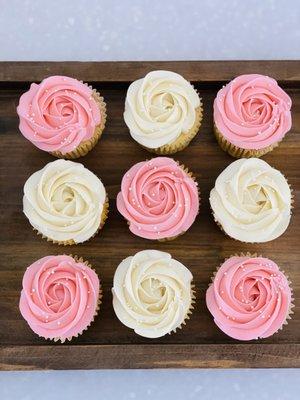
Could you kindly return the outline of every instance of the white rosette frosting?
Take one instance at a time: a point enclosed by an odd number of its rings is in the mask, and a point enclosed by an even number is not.
[[[47,164],[44,168],[32,174],[26,182],[24,187],[23,210],[31,225],[38,231],[51,240],[61,242],[72,241],[79,243],[86,241],[94,235],[100,227],[101,217],[106,199],[106,191],[100,179],[81,164],[71,161],[61,160],[57,160]]]
[[[180,75],[176,73],[168,71],[152,71],[143,78],[135,81],[129,86],[126,98],[125,106],[124,119],[130,131],[131,136],[140,144],[151,149],[159,148],[164,145],[173,143],[182,133],[187,133],[193,126],[196,120],[196,110],[200,105],[200,100],[197,93],[191,84]]]
[[[215,220],[222,226],[226,234],[237,240],[245,242],[266,242],[275,239],[284,233],[290,223],[292,197],[291,190],[287,181],[280,171],[273,168],[263,160],[255,158],[249,159],[240,159],[230,164],[219,176],[216,181],[215,186],[211,191],[210,196],[210,202],[213,212]]]
[[[157,338],[162,336],[181,327],[185,320],[191,312],[194,297],[191,284],[193,278],[191,272],[182,264],[172,258],[170,254],[164,252],[153,250],[145,250],[137,253],[133,256],[127,258],[120,263],[115,272],[113,284],[113,305],[116,315],[123,324],[132,329],[139,335],[149,338]]]

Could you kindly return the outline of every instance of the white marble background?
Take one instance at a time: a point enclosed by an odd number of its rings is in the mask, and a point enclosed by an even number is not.
[[[23,0],[0,0],[0,60],[7,60],[150,60],[225,59],[298,59],[300,55],[300,4],[299,0],[174,0]]]
[[[300,59],[300,0],[201,0],[60,0],[0,0],[0,61],[13,60],[154,60],[261,59]],[[132,399],[179,400],[184,399],[221,400],[295,400],[299,398],[300,384],[300,370],[146,370],[124,371],[64,371],[0,373],[0,400],[75,400],[80,399],[123,400]]]

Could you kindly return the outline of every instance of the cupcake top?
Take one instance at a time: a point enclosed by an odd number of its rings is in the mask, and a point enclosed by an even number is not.
[[[86,241],[96,233],[100,226],[101,217],[106,199],[106,191],[100,179],[81,164],[71,161],[61,160],[57,160],[49,163],[42,169],[36,172],[29,177],[24,186],[23,209],[24,213],[33,227],[45,236],[51,240],[60,242],[72,240],[76,243],[80,243]]]
[[[63,341],[79,334],[88,327],[93,320],[96,313],[99,297],[99,280],[97,274],[84,262],[75,260],[71,256],[63,255],[56,256],[47,256],[38,260],[28,267],[24,274],[22,283],[23,287],[21,293],[19,305],[22,316],[27,322],[32,330],[37,334],[47,339],[54,339]]]
[[[289,224],[291,215],[291,203],[292,199],[291,190],[287,181],[280,171],[273,168],[263,160],[255,158],[249,159],[241,159],[233,162],[219,175],[215,183],[215,187],[210,191],[210,203],[215,219],[222,227],[226,234],[237,240],[245,242],[266,242],[275,239],[285,232]]]
[[[231,143],[240,148],[247,149],[263,149],[281,140],[284,136],[291,128],[291,100],[287,93],[280,88],[274,79],[266,76],[255,74],[238,76],[219,91],[214,102],[214,119],[216,126],[223,136]]]
[[[117,207],[119,211],[128,221],[131,232],[138,236],[148,239],[156,239],[171,238],[183,233],[193,224],[199,209],[199,198],[197,184],[189,174],[171,158],[163,157],[156,157],[149,161],[146,161],[135,164],[123,177],[121,185],[121,191],[117,197]]]
[[[125,106],[124,119],[130,131],[131,136],[140,144],[151,149],[154,149],[173,142],[183,133],[188,132],[193,126],[196,120],[196,113],[195,109],[200,106],[200,100],[198,95],[191,84],[180,75],[176,73],[168,71],[152,71],[143,78],[135,81],[129,86],[126,98]]]
[[[218,270],[206,294],[206,300],[207,306],[212,315],[217,326],[230,337],[240,340],[249,340],[268,337],[272,335],[280,329],[287,319],[291,310],[291,300],[292,296],[288,280],[275,263],[267,258],[246,256],[234,256],[225,261]]]
[[[191,284],[193,278],[191,272],[182,264],[172,258],[170,254],[164,252],[153,250],[145,250],[137,253],[134,256],[128,257],[120,263],[115,272],[113,284],[113,305],[116,315],[122,323],[132,329],[139,335],[149,338],[157,338],[162,336],[181,327],[185,320],[191,312],[194,295],[193,294]]]
[[[73,151],[82,142],[92,138],[96,127],[101,121],[101,115],[99,107],[96,100],[96,96],[92,89],[78,80],[69,77],[61,76],[52,76],[45,79],[39,84],[32,83],[29,90],[21,96],[17,110],[20,120],[19,128],[22,134],[38,148],[50,152],[59,151],[63,154]]]

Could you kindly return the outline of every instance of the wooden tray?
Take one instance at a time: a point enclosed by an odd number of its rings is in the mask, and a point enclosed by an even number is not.
[[[16,62],[0,63],[1,203],[1,231],[0,244],[1,254],[0,285],[0,363],[2,369],[54,369],[200,367],[300,367],[300,218],[296,203],[290,226],[284,235],[272,242],[258,245],[243,244],[226,237],[215,224],[209,209],[208,196],[216,177],[233,159],[219,148],[212,133],[212,102],[220,86],[235,76],[245,73],[258,73],[274,76],[291,96],[293,101],[293,128],[281,145],[264,159],[287,176],[297,200],[300,190],[300,61],[258,61],[254,62],[164,62],[72,63]],[[48,243],[34,233],[22,212],[22,192],[25,179],[54,158],[30,144],[19,132],[16,108],[21,93],[27,90],[31,81],[41,81],[45,76],[64,74],[90,83],[102,93],[108,105],[108,121],[106,131],[98,145],[85,157],[78,160],[102,178],[110,198],[110,210],[109,218],[101,234],[84,244],[65,248]],[[155,69],[168,69],[179,73],[194,83],[203,98],[204,118],[200,133],[186,149],[173,157],[191,169],[197,177],[202,195],[200,215],[190,230],[175,241],[164,243],[152,242],[133,236],[115,206],[115,200],[123,173],[133,164],[152,156],[132,140],[123,120],[124,101],[128,83]],[[217,328],[205,305],[205,293],[213,272],[224,258],[241,251],[257,252],[273,259],[286,271],[292,280],[296,302],[295,314],[284,330],[268,339],[244,343],[230,339]],[[140,337],[120,323],[113,312],[111,289],[113,275],[116,267],[122,259],[140,250],[152,248],[167,251],[190,268],[194,276],[197,292],[196,309],[183,330],[160,339],[151,340]],[[25,268],[35,260],[48,254],[60,254],[65,252],[80,255],[91,262],[101,278],[104,289],[104,298],[100,313],[87,332],[69,344],[57,344],[38,338],[30,329],[19,313],[18,304],[22,278]]]

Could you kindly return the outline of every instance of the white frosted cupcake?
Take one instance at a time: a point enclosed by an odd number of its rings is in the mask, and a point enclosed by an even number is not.
[[[230,164],[219,176],[216,181],[215,186],[211,191],[210,196],[210,202],[214,217],[219,226],[224,230],[226,234],[235,239],[244,242],[267,242],[275,239],[284,233],[289,224],[291,216],[292,195],[290,187],[286,179],[281,172],[273,168],[265,161],[255,158],[249,159],[240,159]]]
[[[35,230],[49,240],[55,243],[67,245],[81,243],[93,237],[104,224],[107,217],[108,209],[108,200],[104,186],[99,178],[81,164],[75,162],[63,160],[58,160],[49,163],[42,169],[31,175],[24,185],[23,210],[30,223]]]
[[[202,106],[201,101],[196,91],[191,84],[180,75],[170,71],[152,71],[143,78],[135,81],[129,86],[126,98],[125,106],[124,119],[134,140],[151,152],[162,155],[167,154],[172,154],[185,148],[197,133],[200,127],[202,118]]]
[[[118,318],[123,324],[132,329],[139,335],[149,338],[156,338],[161,337],[181,327],[189,317],[193,308],[194,296],[191,284],[193,277],[190,271],[182,264],[172,258],[170,254],[164,252],[153,250],[145,250],[137,253],[133,256],[128,257],[121,262],[117,268],[114,276],[113,285],[113,304],[114,310]]]

